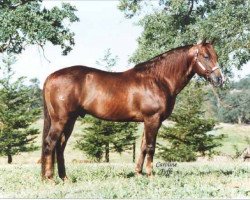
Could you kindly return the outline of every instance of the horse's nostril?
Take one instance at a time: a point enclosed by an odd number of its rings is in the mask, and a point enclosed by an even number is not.
[[[222,82],[224,82],[222,77],[217,77],[217,83],[221,85],[224,83]]]
[[[221,77],[217,77],[217,80],[220,84],[222,82],[222,78]]]

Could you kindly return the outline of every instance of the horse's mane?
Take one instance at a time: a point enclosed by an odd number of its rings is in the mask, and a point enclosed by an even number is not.
[[[140,64],[135,65],[133,69],[137,72],[145,72],[149,73],[152,72],[157,74],[161,74],[167,70],[172,71],[176,71],[177,66],[181,66],[179,67],[183,66],[181,65],[187,62],[187,55],[186,53],[189,48],[193,46],[194,45],[185,45],[187,46],[183,46],[175,48],[163,53],[156,56],[144,62],[138,63]],[[160,62],[162,62],[164,59],[164,65],[161,65]]]

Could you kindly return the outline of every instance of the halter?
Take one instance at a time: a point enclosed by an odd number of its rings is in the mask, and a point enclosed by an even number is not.
[[[199,61],[197,61],[197,63],[200,67],[201,68],[205,71],[209,71],[211,73],[218,69],[220,68],[217,66],[214,67],[210,70],[206,69],[203,64]]]
[[[217,66],[214,67],[210,70],[209,70],[199,61],[198,60],[198,49],[196,49],[195,60],[199,66],[203,71],[208,72],[211,74],[212,73],[216,70],[220,68]]]

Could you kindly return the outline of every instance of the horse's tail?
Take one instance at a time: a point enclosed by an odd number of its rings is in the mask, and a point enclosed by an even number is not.
[[[41,161],[42,173],[42,177],[44,177],[45,173],[45,158],[46,160],[45,156],[46,140],[47,137],[50,129],[51,124],[51,120],[46,103],[45,94],[45,90],[44,88],[43,91],[43,103],[44,119],[43,133],[42,140],[42,150]],[[45,89],[45,84],[44,83],[44,87]]]
[[[43,103],[44,119],[43,134],[43,143],[48,134],[51,124],[51,120],[47,107],[45,99],[44,91],[43,94]]]

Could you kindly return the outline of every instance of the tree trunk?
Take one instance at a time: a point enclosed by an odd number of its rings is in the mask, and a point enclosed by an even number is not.
[[[109,162],[109,143],[106,143],[105,150],[105,161],[108,162]]]
[[[12,155],[7,155],[8,157],[8,164],[11,164],[12,162]]]
[[[242,122],[242,117],[240,116],[238,116],[238,124],[241,124]]]
[[[135,164],[135,158],[136,154],[135,156],[136,150],[136,141],[134,139],[133,146],[133,161]]]

